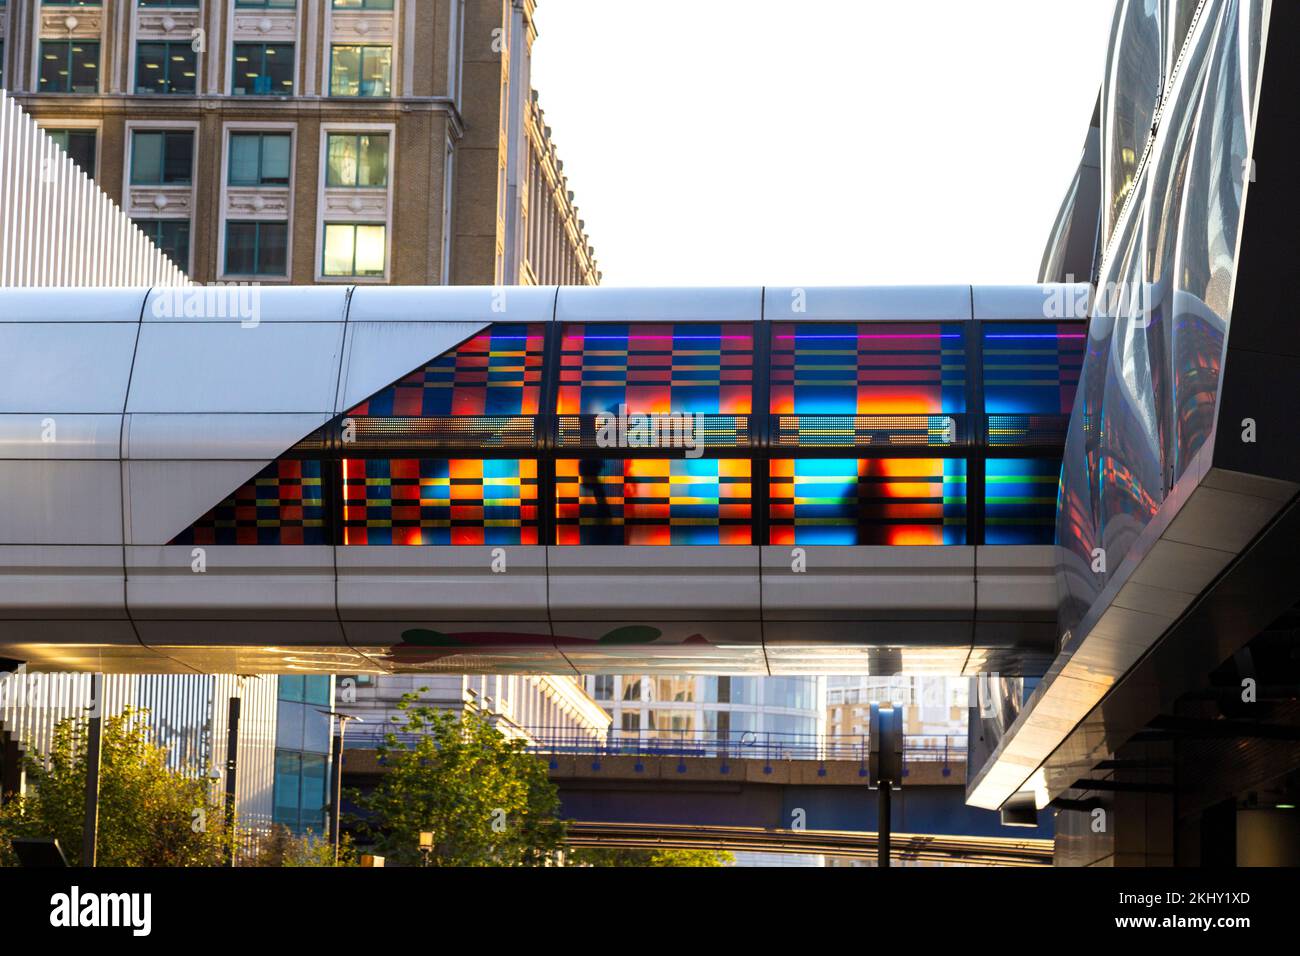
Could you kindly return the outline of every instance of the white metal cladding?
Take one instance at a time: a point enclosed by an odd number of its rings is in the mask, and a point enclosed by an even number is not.
[[[273,675],[208,675],[190,673],[150,675],[104,674],[101,687],[102,716],[116,716],[128,707],[147,709],[150,740],[168,750],[168,766],[188,774],[205,774],[215,770],[214,789],[224,790],[229,698],[241,698],[236,797],[240,825],[263,834],[269,829],[272,814],[278,687],[278,678]],[[91,674],[21,672],[0,675],[0,728],[13,734],[31,756],[48,757],[56,726],[65,719],[85,716],[92,701]]]
[[[12,99],[0,90],[0,225],[0,287],[101,286],[175,286],[188,284],[188,279]]]
[[[182,289],[0,290],[0,333],[13,347],[0,350],[0,475],[10,494],[0,533],[0,651],[54,670],[119,656],[141,670],[140,655],[158,651],[150,670],[256,658],[243,673],[289,668],[337,670],[339,653],[374,655],[380,670],[403,666],[385,656],[408,622],[451,632],[501,631],[500,622],[531,623],[558,643],[523,642],[514,670],[561,671],[656,655],[669,666],[710,661],[714,670],[768,669],[756,621],[794,634],[835,625],[843,636],[825,635],[849,661],[865,639],[861,623],[920,624],[930,634],[1017,622],[1016,631],[1050,629],[1045,587],[1051,576],[1050,555],[1033,554],[1005,576],[1005,595],[981,578],[969,548],[945,548],[941,567],[918,569],[919,553],[890,552],[888,567],[827,565],[820,603],[785,595],[781,579],[788,564],[757,549],[512,549],[513,575],[488,578],[477,549],[273,548],[208,546],[206,575],[191,573],[191,548],[166,545],[204,512],[315,428],[494,322],[695,321],[1050,319],[1052,303],[1083,288],[946,286],[794,289],[321,288]],[[672,631],[656,649],[589,647],[613,609],[601,603],[603,592],[624,594],[618,605],[656,618]],[[899,606],[895,583],[907,576],[950,580],[925,608]],[[682,609],[665,597],[686,568],[699,607]],[[446,666],[501,669],[501,657],[469,653]],[[45,447],[36,430],[53,418],[62,444]],[[842,607],[866,602],[861,614],[845,615]],[[790,305],[801,290],[806,311]],[[974,652],[970,633],[957,643]],[[689,643],[700,633],[716,643]]]

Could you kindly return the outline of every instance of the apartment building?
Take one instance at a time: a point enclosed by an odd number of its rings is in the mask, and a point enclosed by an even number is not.
[[[535,29],[533,0],[60,0],[0,1],[0,83],[184,271],[197,282],[457,284],[596,284],[600,278],[593,251],[528,74]]]

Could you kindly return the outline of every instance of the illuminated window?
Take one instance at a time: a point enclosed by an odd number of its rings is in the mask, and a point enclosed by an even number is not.
[[[142,41],[137,44],[136,57],[136,94],[192,94],[196,92],[197,54],[189,41],[175,42],[164,42]]]
[[[1050,323],[985,323],[983,329],[983,354],[985,403],[988,414],[1011,413],[1036,413],[1068,416],[1072,409],[1086,343],[1086,332],[1080,324]]]
[[[96,170],[96,153],[97,133],[95,129],[81,128],[56,129],[48,128],[43,131],[61,147],[87,176],[94,177]]]
[[[956,323],[774,323],[772,330],[771,414],[920,415],[964,412],[966,378],[962,326]]]
[[[133,185],[190,185],[193,176],[194,132],[190,130],[134,130],[132,134],[131,181]]]
[[[531,460],[345,459],[342,464],[343,486],[343,543],[347,545],[525,545],[538,544],[537,463]]]
[[[695,323],[657,324],[567,324],[562,331],[557,409],[560,416],[558,442],[561,447],[737,447],[750,444],[754,350],[753,329],[749,323]]]
[[[386,225],[382,223],[329,223],[324,226],[324,250],[322,271],[325,276],[381,277],[385,274],[386,252]]]
[[[752,544],[751,462],[747,459],[700,459],[563,459],[556,461],[556,504],[557,544],[652,545]]]
[[[560,414],[592,414],[617,411],[621,405],[633,413],[674,412],[745,414],[752,412],[753,334],[750,324],[610,324],[569,324],[563,329],[558,410]]]
[[[540,407],[545,326],[541,323],[525,324],[502,323],[493,325],[350,410],[346,416],[460,416],[537,415]]]
[[[233,95],[292,95],[294,87],[294,44],[282,44],[236,43],[233,50],[232,91]]]
[[[1055,536],[1057,494],[1061,464],[1058,458],[1040,459],[987,459],[985,469],[985,542],[990,545],[1037,544],[1053,544]]]
[[[330,96],[343,97],[387,97],[391,95],[391,47],[374,45],[333,45],[331,52]]]
[[[950,447],[961,443],[966,399],[965,353],[962,327],[955,323],[776,323],[772,328],[770,402],[772,445],[788,447]]]
[[[964,544],[966,540],[966,465],[964,459],[885,458],[869,459],[811,459],[774,459],[770,464],[770,540],[773,545],[814,544],[843,545],[935,545]]]
[[[389,136],[384,133],[330,133],[327,138],[327,186],[333,188],[359,188],[386,187],[388,183]]]
[[[182,272],[189,269],[190,221],[186,219],[134,219],[135,223],[172,261]]]
[[[228,183],[232,186],[277,186],[289,184],[292,147],[292,139],[289,133],[240,133],[230,134]]]
[[[226,275],[254,275],[283,276],[287,274],[287,260],[288,226],[286,222],[228,221],[226,231],[225,270]]]
[[[99,63],[100,45],[98,41],[77,41],[41,41],[39,87],[39,92],[93,94],[99,91]]]
[[[176,545],[307,545],[328,543],[322,495],[322,462],[285,459],[273,463],[219,504],[171,542]]]

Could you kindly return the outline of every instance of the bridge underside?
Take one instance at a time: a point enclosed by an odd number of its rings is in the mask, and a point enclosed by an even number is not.
[[[356,549],[207,547],[203,573],[192,571],[189,547],[161,547],[122,574],[120,549],[65,549],[41,557],[47,568],[5,568],[6,620],[0,620],[0,657],[27,662],[30,669],[144,673],[203,672],[438,673],[826,673],[1041,674],[1051,659],[1055,605],[1051,547],[809,547],[797,549],[774,547],[566,547],[367,549],[359,565]]]

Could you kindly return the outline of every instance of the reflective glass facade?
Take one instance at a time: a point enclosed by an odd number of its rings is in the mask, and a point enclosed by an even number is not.
[[[1043,501],[1054,498],[1061,443],[1078,383],[1086,332],[1074,322],[781,322],[495,323],[352,407],[206,516],[175,542],[372,545],[929,545],[1051,543],[1051,520]]]
[[[1099,291],[1089,326],[1077,396],[1065,446],[1057,527],[1064,592],[1059,624],[1062,631],[1074,628],[1122,564],[1142,532],[1211,437],[1216,417],[1244,192],[1251,171],[1247,149],[1260,57],[1263,0],[1206,0],[1193,24],[1187,4],[1119,4],[1102,104],[1104,216]],[[1163,64],[1176,64],[1154,117]],[[1106,571],[1094,571],[1095,552],[1104,549]]]
[[[331,719],[327,714],[333,707],[333,677],[318,675],[281,675],[278,679],[278,692],[273,801],[273,823],[283,825],[299,835],[308,831],[319,837],[326,833],[329,795],[331,738]]]

